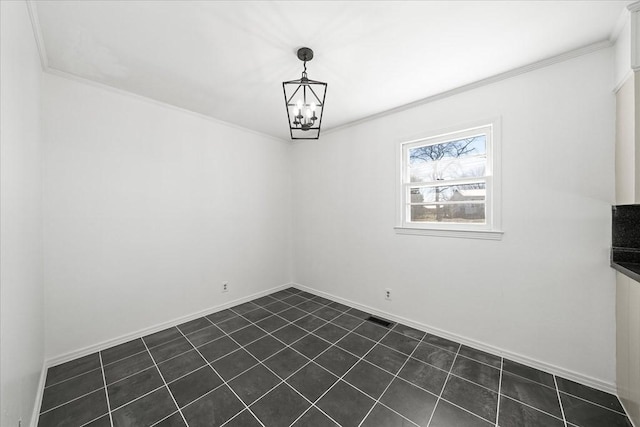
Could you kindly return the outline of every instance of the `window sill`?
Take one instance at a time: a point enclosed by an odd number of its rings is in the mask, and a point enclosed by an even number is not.
[[[501,240],[504,233],[502,231],[488,230],[450,229],[440,229],[418,228],[404,227],[396,226],[394,229],[396,234],[432,236],[442,237],[465,238],[472,239],[495,240]]]

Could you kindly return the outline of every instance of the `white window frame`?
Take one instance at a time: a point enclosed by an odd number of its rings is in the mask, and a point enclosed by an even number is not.
[[[457,126],[444,130],[429,132],[416,137],[401,140],[397,145],[396,163],[398,168],[398,179],[396,203],[396,224],[394,228],[397,234],[412,234],[434,236],[501,240],[503,233],[501,229],[501,179],[500,172],[501,158],[500,153],[501,131],[501,121],[498,117],[494,119],[481,121],[470,124]],[[409,149],[419,146],[435,144],[451,141],[481,134],[486,134],[486,168],[485,175],[486,185],[485,216],[486,220],[484,224],[464,223],[449,223],[415,222],[409,221],[407,198],[409,193],[409,187],[414,186],[409,181],[409,175],[407,170]],[[446,182],[463,183],[464,179]]]

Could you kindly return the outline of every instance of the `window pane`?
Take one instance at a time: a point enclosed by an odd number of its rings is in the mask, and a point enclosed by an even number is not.
[[[486,135],[481,135],[437,144],[420,146],[409,149],[409,176],[410,182],[424,182],[484,176],[486,167]]]
[[[411,222],[428,222],[451,223],[485,223],[485,203],[466,203],[444,204],[437,204],[416,205],[410,206]]]
[[[410,187],[410,203],[453,202],[463,202],[480,201],[484,202],[486,198],[486,184],[482,182],[470,184],[429,187]]]

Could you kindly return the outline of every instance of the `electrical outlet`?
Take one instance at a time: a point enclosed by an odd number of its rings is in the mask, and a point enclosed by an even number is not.
[[[228,292],[229,288],[229,283],[228,281],[224,281],[223,283],[222,281],[221,292],[224,292],[222,293]]]
[[[386,288],[385,291],[385,300],[392,300],[392,290],[390,288]]]

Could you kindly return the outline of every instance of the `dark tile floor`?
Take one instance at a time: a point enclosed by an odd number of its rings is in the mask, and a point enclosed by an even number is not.
[[[48,369],[38,426],[123,426],[330,427],[408,427],[561,426],[600,427],[631,426],[617,397],[550,374],[399,324],[386,328],[366,320],[369,315],[358,310],[293,288],[289,289]]]

